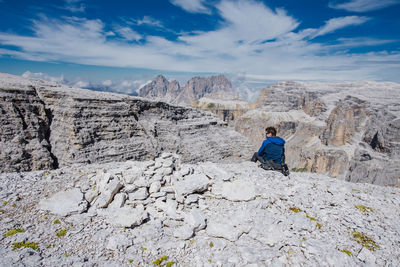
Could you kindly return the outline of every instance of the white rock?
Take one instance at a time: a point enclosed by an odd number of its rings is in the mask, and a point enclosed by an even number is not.
[[[252,183],[240,180],[235,180],[237,181],[223,183],[222,186],[221,194],[223,198],[233,201],[247,201],[252,200],[255,198],[256,194],[255,188],[253,184]]]
[[[218,167],[216,164],[207,162],[202,165],[202,172],[212,179],[220,180],[224,181],[228,181],[232,179],[233,178],[233,174],[228,172],[227,171],[223,169]]]
[[[132,200],[143,200],[147,198],[149,196],[148,191],[146,187],[142,187],[131,193],[129,193],[129,199]]]
[[[50,197],[51,198],[41,200],[39,204],[39,208],[43,210],[48,210],[53,213],[62,216],[67,216],[76,213],[81,213],[87,210],[88,202],[84,198],[84,194],[77,188],[73,189],[59,192]]]
[[[98,210],[99,215],[105,216],[108,223],[115,226],[120,227],[130,227],[137,226],[143,223],[148,217],[148,213],[141,207],[134,208],[125,205],[125,206],[121,208],[102,210]]]
[[[115,195],[113,200],[109,205],[108,207],[111,208],[121,208],[124,204],[127,198],[125,193],[119,193]]]
[[[196,209],[192,209],[189,213],[185,214],[185,218],[184,220],[189,226],[193,227],[193,230],[196,231],[204,229],[206,226],[206,219],[204,215],[200,210]]]
[[[96,190],[89,189],[89,190],[85,192],[85,198],[90,204],[99,194],[100,193]]]
[[[131,185],[126,185],[128,186],[124,187],[123,191],[126,193],[131,193],[138,189],[138,186],[137,186],[133,184],[129,184]]]
[[[184,240],[190,239],[193,235],[193,229],[192,227],[185,224],[185,225],[179,227],[174,230],[174,233],[173,233],[176,238]]]
[[[164,176],[171,175],[173,173],[173,169],[170,167],[166,168],[163,168],[162,176],[163,175]]]
[[[154,193],[150,195],[150,197],[155,198],[165,197],[167,194],[166,192],[156,192],[158,193]]]
[[[175,192],[173,187],[171,186],[165,186],[161,188],[160,191],[162,192],[173,193]]]
[[[161,187],[161,183],[159,181],[155,181],[157,182],[153,182],[150,186],[149,191],[150,194],[159,192],[159,191]]]
[[[190,194],[192,195],[188,195],[184,201],[186,205],[187,204],[188,205],[189,204],[198,202],[199,198],[199,195],[195,194]]]
[[[134,181],[134,185],[137,187],[149,187],[149,181],[144,177],[140,177],[140,178]]]
[[[212,222],[207,223],[206,234],[212,237],[221,237],[233,242],[234,241],[238,240],[239,238],[243,233],[240,229],[237,228],[226,223]]]
[[[116,234],[118,235],[114,235],[109,238],[107,243],[106,248],[112,250],[120,250],[124,251],[128,246],[132,245],[132,242],[126,235],[122,234]]]
[[[363,247],[357,256],[357,258],[366,263],[372,265],[374,265],[376,261],[376,257],[373,255],[371,251],[364,247]]]
[[[123,186],[119,181],[118,179],[111,179],[107,184],[102,186],[103,190],[101,191],[100,196],[96,199],[95,206],[101,208],[106,208],[112,200],[115,194],[119,192],[119,191]]]
[[[207,188],[211,183],[211,182],[205,175],[200,173],[201,174],[195,174],[188,176],[186,176],[184,180],[180,181],[177,181],[173,186],[175,190],[176,194],[180,195],[181,196],[185,196],[193,193],[200,192],[207,190]]]

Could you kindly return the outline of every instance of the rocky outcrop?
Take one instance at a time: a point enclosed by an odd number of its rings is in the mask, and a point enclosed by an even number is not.
[[[232,93],[232,86],[229,80],[223,75],[207,77],[194,77],[187,82],[185,86],[181,88],[176,80],[170,82],[164,77],[162,75],[158,75],[153,81],[143,87],[139,91],[139,96],[175,104],[184,105],[188,105],[192,102],[205,96],[221,93],[221,92],[228,93]]]
[[[321,173],[355,182],[370,182],[382,185],[400,185],[399,153],[400,149],[399,120],[400,111],[399,98],[400,85],[393,83],[363,82],[324,83],[302,82],[283,82],[263,89],[256,103],[256,108],[247,112],[234,121],[235,129],[244,135],[249,137],[254,144],[259,146],[264,138],[264,129],[268,126],[275,126],[278,130],[278,134],[287,140],[286,151],[286,158],[290,168],[301,169]]]
[[[51,154],[51,146],[49,142],[50,125],[51,119],[42,100],[38,96],[35,88],[27,84],[22,84],[18,88],[11,86],[7,83],[2,82],[0,85],[0,122],[1,126],[0,133],[0,170],[9,172],[16,171],[28,171],[34,169],[50,169],[57,166],[57,162]]]
[[[162,101],[170,103],[174,101],[181,91],[180,84],[175,80],[169,82],[163,75],[158,75],[154,80],[142,87],[139,91],[139,96],[149,98],[155,100]]]
[[[14,76],[2,74],[0,86],[2,114],[2,125],[1,140],[1,171],[24,171],[66,166],[76,163],[87,163],[121,161],[132,159],[141,160],[153,158],[163,151],[178,152],[182,155],[184,161],[218,161],[226,159],[234,160],[250,153],[250,145],[244,137],[228,127],[226,123],[216,118],[209,113],[159,102],[149,101],[142,98],[78,89],[36,80],[29,80]]]
[[[400,266],[398,243],[400,239],[400,189],[366,184],[355,184],[313,173],[292,173],[289,177],[277,172],[264,170],[252,162],[221,164],[207,162],[192,164],[184,164],[178,155],[163,152],[156,160],[83,165],[61,168],[57,170],[0,174],[0,198],[6,202],[2,203],[0,221],[0,266],[103,266],[146,266],[150,265],[171,266],[208,266],[212,265],[257,266]]]

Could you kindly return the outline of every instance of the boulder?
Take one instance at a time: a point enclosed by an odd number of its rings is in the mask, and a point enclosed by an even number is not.
[[[43,210],[47,210],[55,214],[62,216],[67,216],[76,213],[81,213],[87,210],[88,206],[88,202],[85,200],[84,195],[78,188],[74,188],[66,191],[61,191],[55,194],[49,198],[41,200],[39,204],[39,208]]]
[[[222,186],[221,194],[223,198],[233,201],[247,201],[252,200],[255,198],[256,194],[254,185],[252,183],[240,180],[235,180],[237,181],[223,183]]]
[[[199,193],[204,192],[208,187],[211,183],[211,182],[207,177],[207,176],[202,173],[198,173],[200,174],[195,174],[187,176],[186,176],[184,180],[175,182],[173,186],[175,190],[175,193],[181,196],[184,196],[198,192]]]

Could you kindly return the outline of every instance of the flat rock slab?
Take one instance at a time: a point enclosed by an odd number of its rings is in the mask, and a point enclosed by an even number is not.
[[[173,186],[176,192],[176,194],[183,196],[198,192],[200,193],[206,190],[207,190],[207,188],[211,183],[211,182],[207,177],[205,174],[201,173],[199,174],[195,174],[187,176],[181,181],[177,181]]]
[[[61,191],[55,194],[49,198],[41,200],[38,207],[42,210],[47,210],[55,214],[62,216],[66,216],[77,213],[81,213],[87,210],[88,206],[88,202],[85,200],[84,195],[78,188],[76,188],[69,190],[65,191]]]
[[[243,231],[242,231],[236,227],[230,225],[226,223],[214,222],[210,222],[207,226],[206,231],[207,235],[213,237],[221,237],[233,242],[239,239],[239,238],[243,233]]]
[[[222,186],[221,194],[223,198],[233,201],[249,201],[254,199],[256,195],[255,188],[253,184],[252,183],[240,180],[235,180],[237,181],[223,183]]]
[[[110,210],[97,210],[98,214],[106,217],[106,221],[110,224],[119,227],[129,227],[138,226],[142,224],[148,218],[149,214],[142,208],[133,208],[129,206],[125,206],[121,208],[114,208]]]

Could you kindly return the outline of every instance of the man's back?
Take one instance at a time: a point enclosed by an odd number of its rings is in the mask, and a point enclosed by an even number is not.
[[[285,141],[281,138],[279,137],[273,136],[271,137],[267,137],[263,142],[263,143],[258,152],[258,155],[262,156],[265,162],[269,160],[271,160],[279,164],[283,163],[282,162],[282,158],[284,157],[284,147]]]

